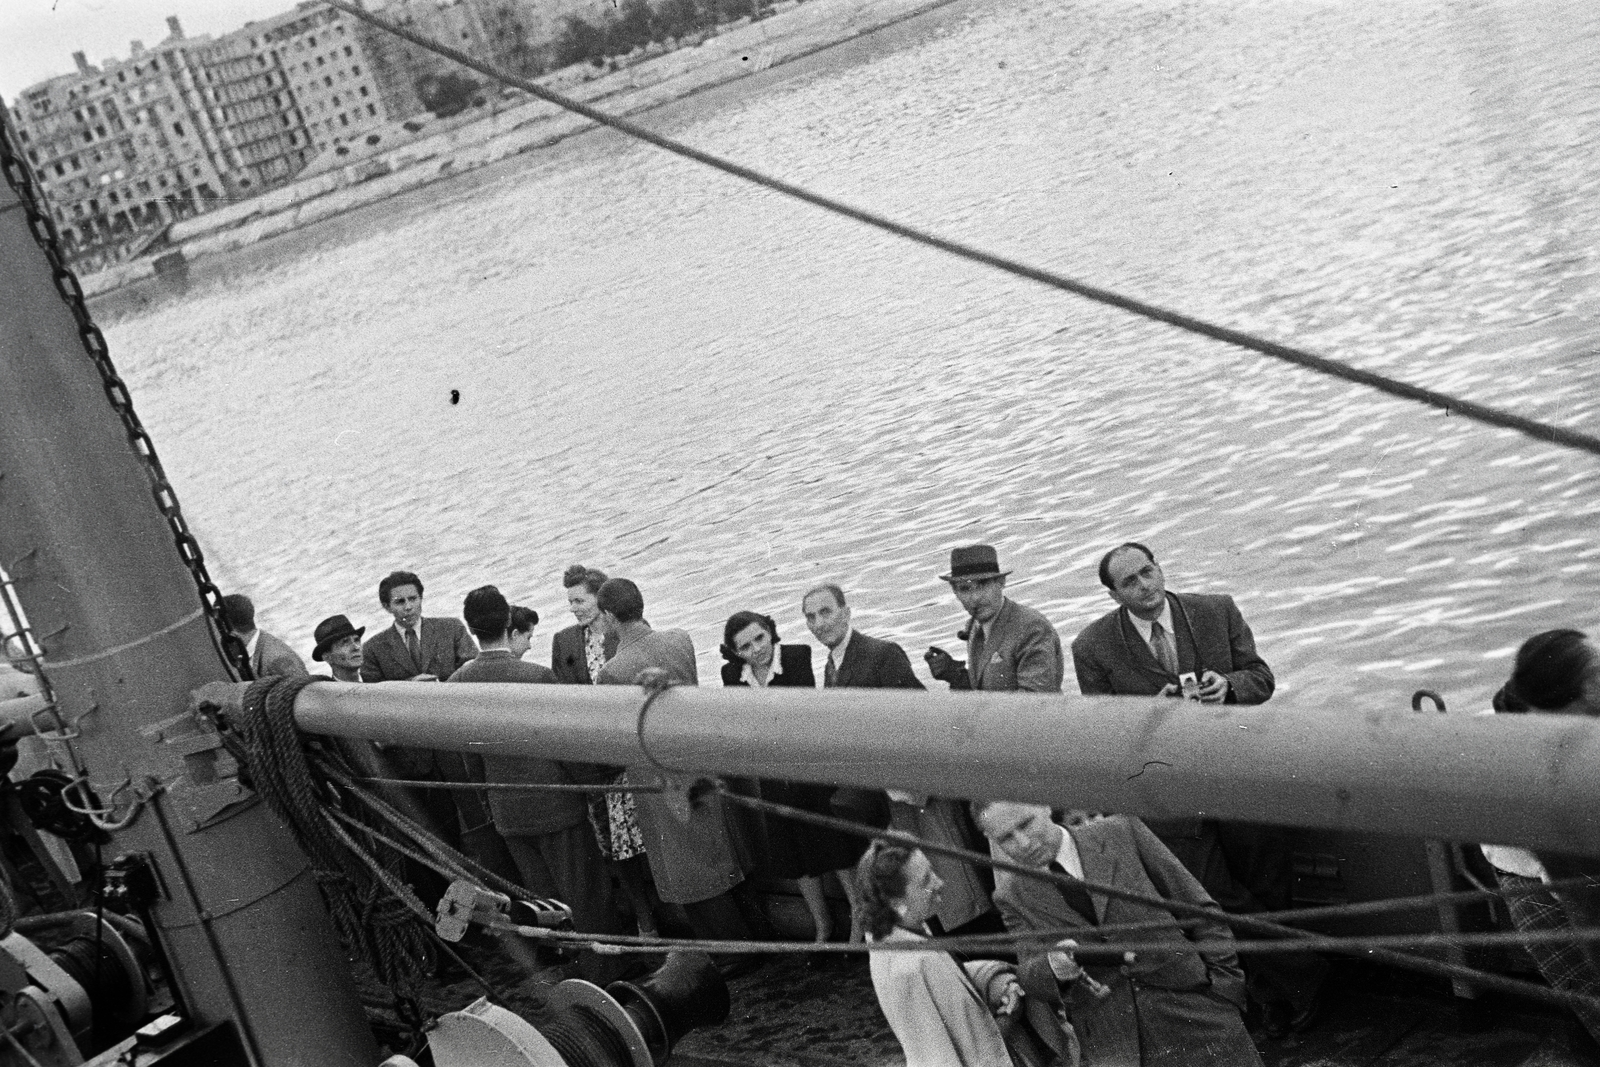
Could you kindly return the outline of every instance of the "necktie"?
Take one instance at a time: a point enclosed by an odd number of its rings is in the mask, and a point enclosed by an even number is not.
[[[1150,643],[1153,652],[1167,674],[1175,675],[1177,671],[1177,658],[1170,637],[1158,621],[1152,623]]]
[[[1079,882],[1069,886],[1053,882],[1066,904],[1092,925],[1097,922],[1094,906],[1087,892]],[[1069,874],[1059,862],[1052,861],[1048,868],[1057,875]]]
[[[414,664],[420,671],[423,665],[421,660],[418,637],[414,626],[405,629],[405,641],[410,655]]]
[[[836,687],[836,667],[833,659],[830,653],[826,661],[825,667],[824,688]]]
[[[984,662],[985,630],[981,624],[974,623],[972,627],[969,657],[969,671],[973,676],[982,669]]]

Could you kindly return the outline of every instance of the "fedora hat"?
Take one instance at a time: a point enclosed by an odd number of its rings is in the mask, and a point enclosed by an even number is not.
[[[941,580],[949,582],[956,580],[994,578],[1010,575],[1011,571],[1000,571],[997,553],[994,547],[987,545],[974,545],[955,548],[951,551],[950,572],[939,576]]]
[[[325,653],[332,645],[349,636],[361,637],[366,629],[354,627],[345,615],[339,614],[328,618],[319,623],[314,631],[315,647],[311,657],[316,661],[323,661]]]

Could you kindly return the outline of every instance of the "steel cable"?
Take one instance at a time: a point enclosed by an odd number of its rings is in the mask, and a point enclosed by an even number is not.
[[[347,0],[325,0],[330,6],[502,83],[666,151],[904,239],[1181,330],[1255,352],[1297,366],[1490,425],[1514,430],[1538,440],[1600,456],[1600,437],[1557,426],[1351,366],[1323,356],[1212,323],[927,232],[701,150],[500,69],[379,16]]]

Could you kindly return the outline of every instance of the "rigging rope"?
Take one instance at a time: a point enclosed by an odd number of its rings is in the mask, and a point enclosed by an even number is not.
[[[1085,283],[907,225],[691,146],[500,69],[382,17],[347,0],[325,0],[330,6],[502,83],[666,151],[904,239],[1181,330],[1255,352],[1324,375],[1334,377],[1486,424],[1514,430],[1538,440],[1600,456],[1600,438],[1382,375]]]

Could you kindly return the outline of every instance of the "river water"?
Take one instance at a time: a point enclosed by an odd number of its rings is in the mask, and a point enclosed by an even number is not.
[[[1549,626],[1597,624],[1597,461],[1293,369],[891,239],[608,134],[587,135],[197,268],[192,293],[114,322],[107,335],[222,585],[254,595],[264,625],[306,650],[314,622],[336,611],[381,627],[376,580],[394,567],[423,574],[430,614],[457,614],[464,592],[487,581],[565,625],[560,571],[576,560],[640,582],[653,623],[690,629],[712,681],[722,620],[741,607],[772,612],[786,640],[807,638],[797,601],[814,581],[842,582],[861,628],[907,644],[952,646],[962,612],[937,576],[954,544],[997,543],[1019,599],[1048,613],[1066,640],[1111,605],[1093,572],[1100,553],[1127,538],[1153,546],[1175,590],[1232,592],[1288,696],[1398,709],[1418,686],[1438,688],[1462,711],[1487,699],[1522,637]],[[1555,2],[1123,3],[964,0],[889,31],[653,113],[649,124],[695,144],[889,215],[1074,277],[1473,399],[1599,433],[1596,297],[1600,220],[1600,4]]]

